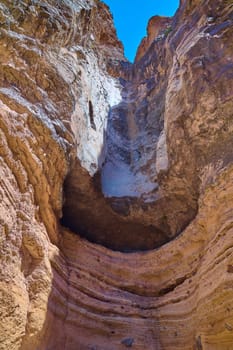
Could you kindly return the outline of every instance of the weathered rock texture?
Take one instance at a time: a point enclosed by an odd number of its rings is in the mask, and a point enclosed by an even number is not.
[[[0,230],[0,350],[114,350],[127,348],[155,350],[231,350],[233,346],[233,120],[233,43],[233,0],[183,0],[173,19],[152,18],[148,26],[148,37],[142,40],[133,66],[125,60],[121,43],[117,39],[108,7],[98,0],[36,0],[20,1],[2,0],[0,4],[0,174]]]

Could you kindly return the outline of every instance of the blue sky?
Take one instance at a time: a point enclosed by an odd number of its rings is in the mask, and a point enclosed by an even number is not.
[[[149,18],[155,15],[172,16],[175,12],[179,4],[179,0],[103,0],[110,8],[114,18],[115,25],[119,39],[123,42],[125,49],[125,56],[131,61],[133,61],[136,53],[137,48],[141,40],[146,34],[146,29]]]

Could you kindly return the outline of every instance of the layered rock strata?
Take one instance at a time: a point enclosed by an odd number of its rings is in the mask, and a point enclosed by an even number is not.
[[[201,1],[184,0],[173,19],[152,18],[148,26],[148,37],[143,39],[133,65],[125,60],[121,43],[117,39],[108,7],[98,0],[28,1],[14,2],[6,0],[0,3],[0,127],[1,196],[0,209],[0,296],[0,350],[73,350],[82,349],[109,350],[131,348],[136,349],[229,350],[233,343],[233,250],[232,229],[233,225],[232,102],[233,84],[232,39],[233,5],[231,0]]]

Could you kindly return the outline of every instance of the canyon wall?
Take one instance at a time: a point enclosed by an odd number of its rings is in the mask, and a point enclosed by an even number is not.
[[[124,57],[122,45],[117,38],[109,8],[99,0],[32,0],[15,2],[4,0],[0,2],[0,163],[0,225],[0,350],[113,350],[129,348],[141,350],[231,350],[233,346],[233,160],[232,152],[233,111],[233,41],[233,0],[181,0],[179,9],[173,18],[152,17],[148,25],[148,34],[139,47],[134,64],[129,63]]]

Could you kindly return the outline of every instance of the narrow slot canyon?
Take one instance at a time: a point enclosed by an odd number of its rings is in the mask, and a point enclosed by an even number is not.
[[[138,61],[133,65],[126,65],[120,72],[120,87],[121,97],[119,103],[110,107],[106,123],[106,127],[101,130],[102,134],[101,155],[98,156],[95,175],[91,178],[87,173],[83,175],[79,162],[75,161],[64,183],[64,203],[61,224],[94,243],[102,244],[110,249],[128,252],[153,249],[159,247],[177,236],[195,216],[197,210],[198,188],[197,181],[189,184],[189,188],[183,188],[183,194],[176,193],[177,188],[175,182],[170,192],[161,190],[165,184],[169,175],[168,148],[164,127],[165,102],[167,90],[166,76],[161,81],[154,76],[157,72],[155,57],[148,54],[144,63],[145,69],[142,71],[138,69]],[[92,103],[88,100],[88,106],[91,128],[95,130]],[[195,172],[186,180],[191,182],[191,177],[195,177]],[[89,179],[84,181],[82,175]],[[166,26],[159,30],[165,31]],[[153,101],[152,107],[149,101]],[[186,173],[182,170],[182,176]]]
[[[126,60],[122,44],[117,37],[110,9],[100,0],[32,0],[15,2],[5,0],[0,2],[0,202],[0,350],[123,350],[129,348],[137,350],[231,350],[233,342],[233,166],[232,69],[233,5],[231,0],[181,0],[179,8],[173,18],[154,16],[148,22],[147,35],[140,43],[133,65]]]

